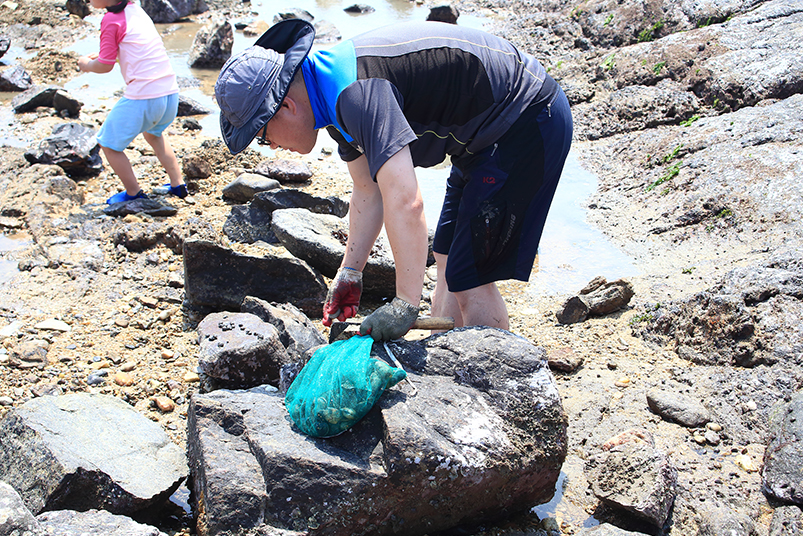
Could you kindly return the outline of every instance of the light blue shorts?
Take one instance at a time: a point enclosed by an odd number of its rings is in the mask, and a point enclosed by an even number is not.
[[[170,95],[151,99],[135,100],[123,97],[117,102],[109,113],[97,136],[98,143],[102,146],[121,152],[141,133],[146,132],[155,136],[161,136],[163,132],[173,121],[176,117],[178,109],[178,92]]]

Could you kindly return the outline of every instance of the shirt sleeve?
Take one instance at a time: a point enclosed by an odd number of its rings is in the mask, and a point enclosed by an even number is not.
[[[114,64],[117,60],[119,45],[125,35],[126,29],[126,21],[124,13],[107,13],[103,18],[101,22],[100,44],[98,61],[105,64]]]
[[[378,171],[386,161],[404,147],[418,138],[405,117],[402,109],[403,97],[391,83],[384,79],[367,79],[354,82],[340,93],[336,107],[338,122],[355,141],[367,158],[370,172],[374,180]],[[341,144],[341,157],[343,152]]]

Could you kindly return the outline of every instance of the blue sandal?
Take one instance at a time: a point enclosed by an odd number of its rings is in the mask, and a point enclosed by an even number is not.
[[[125,191],[120,192],[114,195],[107,199],[107,204],[112,204],[129,201],[140,198],[149,198],[141,189],[136,195],[132,196]]]
[[[186,184],[182,184],[174,187],[167,183],[166,185],[154,188],[153,193],[157,195],[172,195],[180,198],[184,198],[188,196],[188,192]]]

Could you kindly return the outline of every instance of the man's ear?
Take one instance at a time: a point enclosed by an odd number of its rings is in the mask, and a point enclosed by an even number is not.
[[[293,115],[297,114],[298,105],[297,101],[288,93],[285,97],[281,105],[281,108],[287,108],[288,112],[289,112]]]

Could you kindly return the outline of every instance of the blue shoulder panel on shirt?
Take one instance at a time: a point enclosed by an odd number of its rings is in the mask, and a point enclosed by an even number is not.
[[[308,56],[302,65],[302,70],[316,122],[315,129],[333,126],[343,134],[348,142],[354,141],[337,122],[335,108],[338,97],[342,91],[356,80],[357,76],[356,57],[352,41],[345,41],[328,49],[315,51]]]

